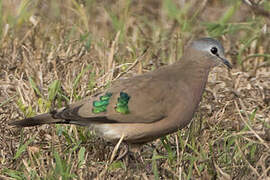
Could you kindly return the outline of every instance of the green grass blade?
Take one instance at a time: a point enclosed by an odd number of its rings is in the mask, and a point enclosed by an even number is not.
[[[22,153],[26,150],[27,147],[32,141],[33,143],[34,137],[33,137],[27,141],[25,142],[27,143],[25,143],[19,147],[13,159],[16,159],[20,157]]]
[[[160,179],[157,165],[157,159],[156,158],[157,154],[156,150],[153,151],[152,162],[152,170],[154,175],[154,179],[157,180],[159,180]]]
[[[48,98],[49,101],[52,102],[53,102],[57,95],[60,91],[60,89],[61,85],[59,80],[56,80],[52,82],[49,87]]]
[[[38,96],[43,97],[42,94],[39,89],[37,85],[31,76],[29,79],[29,82],[31,86],[34,91]]]

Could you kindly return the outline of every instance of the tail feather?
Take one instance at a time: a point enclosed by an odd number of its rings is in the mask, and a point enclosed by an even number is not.
[[[9,125],[14,126],[21,127],[25,127],[36,126],[46,124],[72,124],[84,126],[91,126],[91,124],[96,123],[117,123],[117,121],[115,120],[109,119],[105,116],[81,117],[78,113],[78,109],[81,107],[79,106],[72,109],[66,108],[53,112],[42,114],[32,117],[21,120],[16,121],[9,123]]]
[[[53,118],[51,114],[50,113],[47,113],[39,115],[29,118],[28,118],[21,120],[15,121],[8,124],[12,126],[23,127],[27,127],[40,125],[47,124],[62,124],[64,123],[68,124],[70,122],[61,119],[57,119]]]

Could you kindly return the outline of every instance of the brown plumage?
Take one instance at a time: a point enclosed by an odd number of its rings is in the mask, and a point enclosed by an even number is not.
[[[201,99],[207,80],[209,72],[213,67],[221,63],[231,68],[230,64],[224,57],[224,51],[222,45],[216,40],[209,38],[203,38],[192,42],[185,50],[183,57],[176,63],[145,74],[122,80],[121,79],[104,92],[96,96],[88,97],[80,101],[51,113],[42,114],[37,116],[18,121],[12,122],[11,125],[22,127],[56,123],[61,124],[74,124],[88,126],[102,136],[110,141],[117,141],[123,134],[125,142],[134,143],[144,143],[155,139],[159,137],[176,131],[186,126],[191,120]],[[101,106],[97,103],[105,103],[106,105]],[[103,108],[102,112],[94,112],[95,110],[99,111]]]

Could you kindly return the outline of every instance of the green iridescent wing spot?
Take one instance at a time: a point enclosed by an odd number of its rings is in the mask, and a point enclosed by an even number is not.
[[[109,106],[109,101],[112,95],[112,93],[108,92],[103,96],[100,96],[100,101],[93,101],[93,105],[92,112],[95,114],[101,113],[102,112],[106,112],[107,108],[108,104]]]
[[[108,100],[94,101],[93,102],[93,106],[96,107],[100,107],[107,106],[109,104],[109,100],[108,102],[109,98]]]
[[[127,93],[123,92],[120,92],[120,97],[118,97],[117,102],[115,109],[118,112],[124,114],[128,114],[129,112],[128,103],[130,99],[130,97]]]
[[[129,101],[130,97],[127,93],[121,92],[120,93],[120,98],[124,100]]]
[[[107,101],[111,98],[112,94],[112,93],[107,92],[104,96],[100,96],[100,101]]]
[[[96,107],[92,109],[92,112],[96,114],[103,112],[106,112],[106,107]]]
[[[123,114],[128,114],[129,112],[128,106],[118,106],[117,108],[116,106],[116,111]]]
[[[124,99],[118,98],[117,105],[118,106],[124,106],[128,104],[128,101]]]

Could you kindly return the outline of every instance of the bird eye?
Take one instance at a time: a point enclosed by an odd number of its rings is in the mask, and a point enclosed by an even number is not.
[[[219,50],[215,47],[212,47],[210,50],[212,54],[216,55],[218,51]]]

